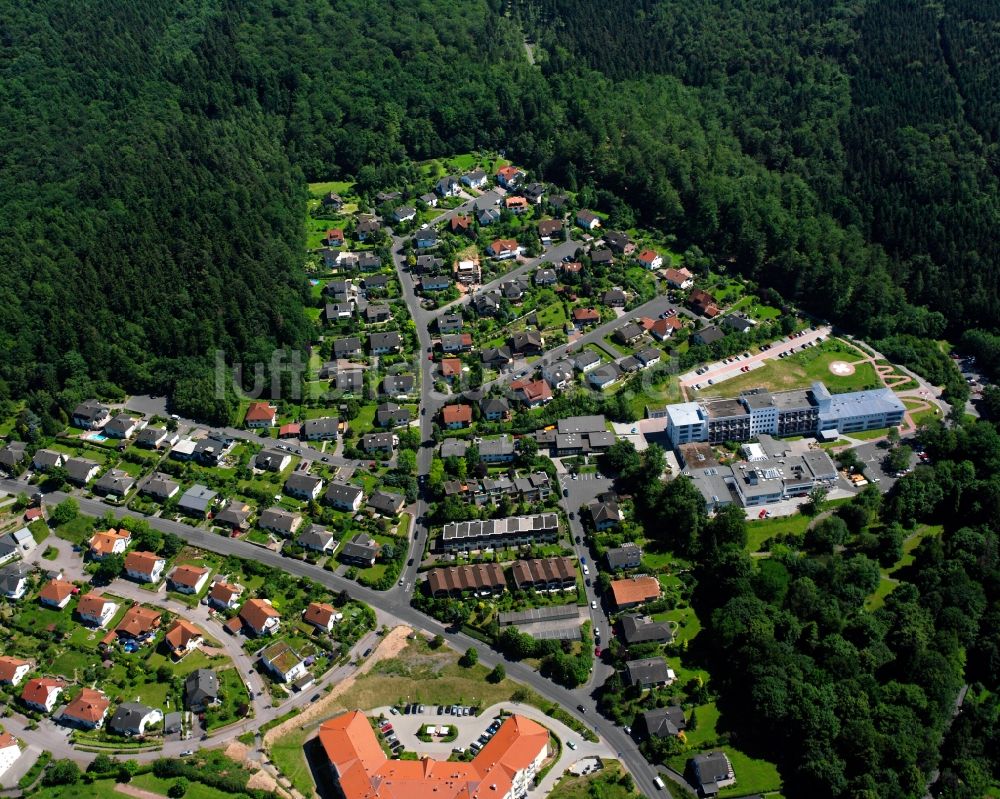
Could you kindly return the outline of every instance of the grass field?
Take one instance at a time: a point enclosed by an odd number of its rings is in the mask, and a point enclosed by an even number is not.
[[[159,778],[152,774],[143,774],[134,778],[131,782],[136,787],[166,796],[169,787],[173,784],[173,780]],[[196,782],[190,782],[184,799],[224,799],[230,795],[218,789]]]
[[[585,776],[577,777],[568,774],[561,778],[549,795],[549,799],[592,799],[596,797],[603,799],[629,799],[640,796],[635,790],[622,785],[620,781],[624,773],[623,769],[617,761],[605,761],[605,766],[601,771]]]
[[[274,764],[279,770],[304,797],[312,796],[314,792],[314,782],[311,771],[303,751],[306,740],[313,734],[314,730],[310,728],[305,730],[295,729],[275,741],[270,748],[270,755]]]
[[[701,393],[707,395],[733,397],[748,389],[764,386],[774,392],[808,387],[817,380],[821,381],[834,393],[880,387],[881,383],[870,363],[857,364],[855,374],[843,376],[834,375],[829,368],[832,362],[840,360],[852,361],[857,359],[857,354],[840,349],[844,346],[834,342],[825,342],[821,346],[802,351],[783,359],[774,358],[767,360],[763,366],[715,384]]]
[[[307,184],[310,195],[314,198],[320,198],[324,195],[330,192],[335,192],[339,194],[343,197],[353,188],[353,182],[341,181],[328,181]]]
[[[902,549],[903,553],[900,559],[890,568],[881,570],[881,577],[880,582],[874,593],[868,599],[865,604],[866,608],[870,610],[876,610],[884,604],[886,598],[898,584],[898,580],[893,576],[897,572],[913,564],[916,550],[925,538],[940,535],[944,529],[941,525],[920,525],[904,542]]]
[[[747,526],[748,532],[748,544],[747,548],[750,553],[760,551],[762,543],[776,536],[788,534],[803,534],[811,521],[809,517],[799,514],[784,516],[748,522]]]

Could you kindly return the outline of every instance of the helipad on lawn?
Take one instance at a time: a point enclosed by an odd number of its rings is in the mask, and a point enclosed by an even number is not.
[[[832,374],[839,376],[846,376],[854,374],[855,370],[855,366],[852,364],[841,360],[837,360],[830,363],[829,369]]]

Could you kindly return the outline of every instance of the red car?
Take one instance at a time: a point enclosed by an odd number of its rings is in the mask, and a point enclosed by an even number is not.
[[[596,657],[600,657],[602,652],[601,648],[598,646],[596,647],[595,648],[594,653]]]

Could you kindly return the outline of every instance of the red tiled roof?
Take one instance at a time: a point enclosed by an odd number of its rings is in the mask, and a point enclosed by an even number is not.
[[[441,360],[441,371],[443,376],[457,376],[461,374],[462,368],[462,364],[460,360],[456,358],[446,358]]]
[[[232,599],[240,594],[240,590],[237,586],[220,581],[213,584],[209,594],[210,598],[227,605]]]
[[[65,599],[73,594],[76,588],[72,583],[54,578],[44,585],[39,594],[40,599],[56,604],[61,604]]]
[[[250,404],[245,417],[245,421],[264,421],[271,420],[276,414],[276,409],[267,402],[255,402]]]
[[[67,684],[60,680],[49,678],[34,678],[26,683],[21,695],[22,700],[29,703],[44,706],[51,692],[57,689],[64,689]]]
[[[96,724],[104,717],[110,705],[109,700],[101,691],[87,688],[83,688],[80,693],[63,711],[63,716],[90,724]]]
[[[610,586],[615,603],[619,607],[654,600],[660,596],[660,583],[655,577],[645,576],[611,581]]]
[[[246,602],[241,609],[239,614],[243,621],[253,629],[257,631],[263,630],[266,622],[270,618],[280,618],[280,614],[275,610],[271,604],[261,599],[251,599]]]
[[[121,622],[116,628],[116,632],[123,632],[133,637],[137,637],[149,633],[160,625],[160,613],[150,608],[146,608],[139,605],[134,605],[126,613]]]
[[[11,682],[19,668],[25,665],[31,665],[30,661],[8,656],[2,656],[0,659],[0,682]]]
[[[165,559],[151,552],[139,550],[128,553],[125,559],[124,564],[126,570],[149,575],[152,573],[157,563]]]
[[[289,423],[281,426],[279,429],[279,436],[283,437],[288,436],[298,436],[301,432],[301,424],[297,423]]]
[[[120,530],[110,529],[109,530],[95,533],[89,541],[90,548],[95,554],[99,555],[112,554],[115,542],[124,539],[127,545],[131,538],[130,532],[124,529]]]
[[[328,627],[331,620],[336,613],[335,608],[329,604],[313,602],[309,604],[304,612],[303,617],[305,621],[324,628]]]
[[[174,652],[185,650],[188,644],[191,640],[204,637],[200,629],[184,620],[178,619],[171,626],[168,630],[165,636],[165,640],[170,647]]]
[[[466,423],[470,423],[472,419],[472,410],[471,406],[464,404],[446,405],[442,410],[442,418],[446,424]]]
[[[573,320],[580,322],[599,322],[601,317],[599,310],[592,308],[577,308],[573,310]]]
[[[191,588],[196,587],[198,583],[205,575],[209,573],[209,569],[187,564],[176,567],[169,579],[175,584]]]
[[[81,597],[77,606],[77,613],[82,616],[95,617],[95,618],[100,616],[106,604],[111,601],[99,594],[91,592]]]

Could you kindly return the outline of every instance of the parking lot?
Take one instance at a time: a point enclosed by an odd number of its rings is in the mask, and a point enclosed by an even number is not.
[[[458,716],[442,713],[438,715],[438,705],[425,705],[423,713],[406,714],[402,712],[394,715],[387,706],[371,712],[374,717],[384,716],[391,729],[383,735],[391,745],[395,739],[399,741],[405,750],[414,751],[421,755],[429,755],[445,759],[456,749],[474,747],[476,752],[481,746],[480,738],[487,740],[500,725],[496,715],[484,715],[480,716],[468,715]],[[437,740],[426,742],[420,740],[416,734],[429,726],[440,727],[457,728],[457,735],[454,740],[448,741]]]

